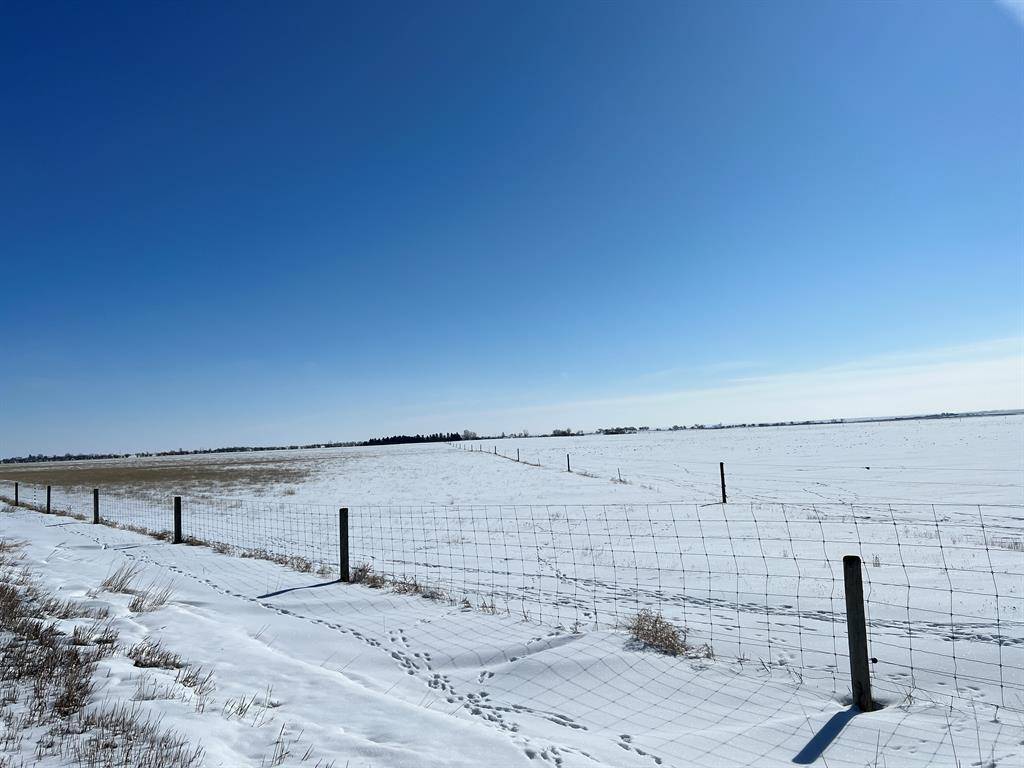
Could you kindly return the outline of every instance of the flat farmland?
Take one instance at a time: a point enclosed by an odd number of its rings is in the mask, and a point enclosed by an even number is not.
[[[0,466],[0,479],[67,487],[119,489],[155,496],[180,495],[363,506],[391,505],[590,504],[690,502],[700,504],[720,501],[719,462],[725,462],[728,499],[733,502],[955,503],[1020,504],[1024,499],[1024,415],[933,420],[641,433],[633,435],[467,441],[455,445],[431,444],[178,456]],[[572,472],[565,471],[567,453]]]
[[[221,454],[4,466],[0,472],[0,493],[9,499],[16,479],[22,503],[41,508],[51,484],[53,509],[88,522],[92,515],[92,488],[99,488],[99,518],[112,526],[166,536],[171,527],[171,495],[183,497],[183,537],[221,552],[292,565],[321,586],[340,572],[340,507],[347,507],[349,565],[376,575],[393,601],[428,594],[441,604],[423,622],[453,610],[506,621],[516,628],[545,627],[549,637],[600,641],[605,649],[582,669],[573,657],[571,684],[588,691],[582,700],[558,697],[558,707],[588,728],[617,733],[622,718],[639,720],[659,753],[685,761],[692,746],[671,727],[662,734],[646,712],[666,708],[698,714],[707,703],[688,696],[690,685],[652,685],[643,648],[622,640],[622,628],[646,610],[684,629],[691,659],[657,674],[686,674],[714,687],[715,727],[750,712],[749,696],[732,703],[719,692],[738,685],[800,698],[809,712],[842,707],[849,690],[843,556],[858,555],[862,560],[874,696],[889,708],[878,724],[899,723],[879,749],[896,760],[915,748],[902,734],[908,723],[928,736],[919,745],[948,757],[939,736],[950,712],[965,736],[982,723],[1005,756],[1017,749],[1000,719],[1024,717],[1024,416],[999,417],[517,439],[395,446]],[[497,641],[487,657],[511,659],[502,698],[509,706],[534,707],[548,695],[537,687],[558,665],[522,671],[517,652]],[[631,696],[646,696],[649,707],[605,718],[612,698],[593,692],[608,683]],[[175,572],[183,549],[159,544],[148,557]],[[243,560],[227,556],[214,568],[225,582],[238,578]],[[448,635],[428,652],[438,657],[456,640]],[[725,463],[728,503],[722,504],[719,462]],[[927,754],[918,754],[906,764],[932,764]],[[85,537],[96,526],[71,526]],[[874,745],[880,735],[870,730],[864,743]],[[785,748],[768,762],[786,763]],[[326,602],[316,609],[328,614],[338,608]]]

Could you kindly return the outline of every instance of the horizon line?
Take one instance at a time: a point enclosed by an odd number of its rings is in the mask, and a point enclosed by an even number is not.
[[[326,440],[301,445],[235,446],[222,446],[214,448],[201,448],[122,452],[118,453],[34,454],[0,457],[0,464],[33,463],[102,460],[224,453],[266,452],[351,447],[368,447],[372,441],[399,438],[427,437],[471,432],[475,437],[458,439],[469,443],[474,440],[525,439],[566,436],[580,436],[600,434],[606,429],[635,429],[639,431],[705,431],[709,430],[870,423],[940,419],[990,417],[1024,415],[1024,408],[1009,408],[962,411],[949,411],[896,415],[859,417],[838,417],[819,419],[722,423],[724,422],[696,423],[690,426],[679,425],[651,427],[647,426],[635,427],[602,427],[589,430],[582,429],[567,435],[515,433],[496,435],[477,435],[470,430],[448,433],[439,431],[427,433],[399,434],[355,440]],[[443,440],[406,441],[382,444],[415,444],[419,442],[447,442]]]

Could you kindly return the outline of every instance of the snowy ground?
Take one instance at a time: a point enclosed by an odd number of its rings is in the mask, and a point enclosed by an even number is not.
[[[796,682],[788,672],[720,660],[709,662],[673,659],[632,647],[622,632],[543,630],[533,623],[355,585],[330,584],[264,561],[226,557],[201,547],[175,546],[125,531],[19,510],[0,515],[3,537],[25,540],[29,566],[61,597],[81,600],[124,561],[144,566],[143,581],[173,579],[175,594],[168,605],[152,613],[131,614],[126,596],[101,593],[90,600],[110,605],[124,644],[154,635],[192,664],[213,672],[217,690],[203,712],[181,699],[140,701],[141,709],[160,713],[163,726],[181,731],[205,746],[208,765],[234,766],[267,764],[283,731],[290,753],[285,765],[333,758],[338,766],[572,765],[778,765],[815,760],[826,765],[1015,765],[1023,758],[1021,714],[945,708],[925,701],[901,700],[878,712],[850,717],[843,702]],[[129,660],[118,656],[102,662],[97,701],[135,698],[142,675],[170,684],[174,672],[133,668]],[[225,715],[227,702],[256,695],[257,702],[244,717]]]
[[[116,554],[180,573],[184,585],[218,594],[213,611],[245,624],[249,612],[270,613],[305,639],[288,644],[316,667],[338,646],[337,634],[400,676],[386,706],[408,705],[487,727],[512,753],[490,762],[509,765],[531,752],[536,760],[607,764],[777,764],[791,761],[834,714],[826,735],[843,722],[842,699],[849,690],[841,556],[855,553],[863,558],[873,683],[887,710],[851,719],[824,758],[834,765],[1011,764],[1022,759],[1024,701],[1024,416],[512,440],[446,446],[439,444],[6,467],[2,476],[21,479],[21,501],[42,505],[49,472],[62,471],[52,505],[90,520],[92,486],[100,485],[103,520],[158,531],[170,530],[171,495],[182,495],[185,536],[310,562],[314,572],[337,573],[340,505],[349,508],[352,565],[366,561],[379,573],[441,589],[451,602],[430,601],[355,587],[311,586],[315,579],[274,564],[161,543],[109,528],[42,519],[63,557],[80,539],[132,547]],[[715,651],[714,662],[679,661],[629,647],[619,626],[644,607],[659,611]],[[379,758],[339,743],[322,718],[323,703],[310,710],[307,732],[323,735],[327,755],[362,755],[370,765],[403,763],[392,751]],[[467,741],[457,757],[473,764],[492,748]],[[369,701],[359,713],[381,726],[391,711]],[[295,676],[292,665],[277,657],[255,666]],[[729,504],[720,504],[718,461],[726,462]],[[413,765],[453,758],[441,747]],[[422,735],[416,727],[387,732],[389,739]],[[191,637],[175,617],[166,630]],[[813,756],[821,737],[799,756]],[[35,517],[18,511],[19,526]]]
[[[120,484],[135,494],[205,496],[356,507],[375,506],[661,503],[671,502],[702,503],[720,501],[719,462],[725,462],[730,501],[1015,504],[1024,503],[1024,415],[1011,416],[765,428],[640,433],[636,435],[514,439],[459,444],[463,451],[440,444],[167,457],[110,461],[1,466],[0,478],[45,484],[55,471],[81,470],[78,481],[71,474],[52,484],[115,489]],[[524,464],[494,456],[492,450],[514,458],[518,449]],[[569,453],[574,473],[565,473],[565,454]]]

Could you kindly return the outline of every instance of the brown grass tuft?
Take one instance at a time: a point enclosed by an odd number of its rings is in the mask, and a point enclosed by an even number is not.
[[[173,594],[173,584],[160,585],[153,583],[144,589],[137,592],[129,603],[129,610],[136,613],[150,612],[162,607],[169,601]]]
[[[127,652],[128,657],[132,659],[136,667],[145,668],[180,669],[185,666],[179,655],[162,647],[161,641],[154,641],[147,637],[142,641],[130,647]]]
[[[141,566],[134,563],[125,563],[116,570],[116,571],[101,582],[101,588],[105,591],[124,594],[134,594],[134,582],[141,573]]]
[[[673,656],[686,656],[692,658],[713,658],[712,649],[706,644],[696,647],[687,644],[687,630],[676,626],[664,618],[661,614],[646,609],[641,611],[628,621],[625,628],[636,642],[662,653]]]

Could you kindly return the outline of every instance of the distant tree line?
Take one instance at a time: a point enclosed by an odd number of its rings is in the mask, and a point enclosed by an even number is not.
[[[437,442],[449,442],[458,441],[464,439],[462,433],[454,432],[449,433],[435,433],[427,435],[418,434],[414,435],[397,435],[379,438],[374,438],[358,444],[364,446],[422,443]]]
[[[0,464],[71,461],[248,452],[388,445],[397,444],[501,439],[506,437],[527,438],[532,435],[525,429],[520,432],[507,435],[503,432],[500,436],[479,436],[472,431],[408,435],[396,435],[360,441],[326,442],[301,445],[263,446],[234,446],[208,449],[178,450],[157,452],[44,455],[38,454],[0,459]],[[889,417],[767,422],[681,426],[677,424],[667,428],[634,427],[628,426],[599,429],[596,433],[606,435],[633,434],[637,432],[719,429],[884,422],[990,416],[1013,415],[1024,413],[1019,409],[992,411],[948,412],[933,414]],[[535,437],[581,436],[588,433],[567,428],[555,428],[548,434],[540,434]]]
[[[68,453],[63,455],[54,455],[50,456],[41,454],[31,454],[27,456],[0,459],[0,463],[4,464],[23,463],[29,463],[53,461],[67,461],[101,459],[110,459],[129,458],[134,454],[72,454]]]
[[[38,454],[0,459],[0,464],[7,464],[137,458],[270,451],[369,446],[434,442],[449,442],[472,439],[478,439],[476,433],[466,429],[464,432],[434,433],[427,435],[397,435],[370,439],[363,441],[325,442],[301,445],[297,444],[276,446],[232,446],[204,449],[183,449],[155,452],[143,452],[114,454],[106,453],[48,455]]]

